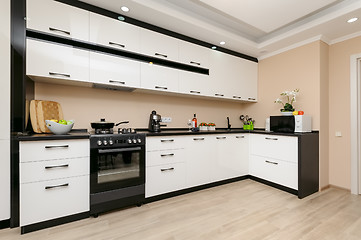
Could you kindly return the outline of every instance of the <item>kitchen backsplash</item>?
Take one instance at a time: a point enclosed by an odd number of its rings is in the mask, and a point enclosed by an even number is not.
[[[148,125],[149,115],[153,109],[163,117],[172,117],[172,123],[167,123],[167,127],[178,128],[187,128],[187,121],[192,118],[194,113],[197,113],[198,122],[214,122],[216,127],[227,128],[227,115],[233,128],[243,127],[239,116],[246,113],[241,110],[247,105],[256,103],[243,103],[176,96],[172,96],[135,92],[116,91],[83,87],[59,85],[42,83],[35,83],[35,99],[42,100],[50,100],[59,102],[63,109],[65,119],[70,119],[75,120],[74,128],[84,128],[91,129],[90,122],[98,121],[101,117],[115,123],[126,120],[131,121],[128,125],[123,127],[142,128],[146,128]]]

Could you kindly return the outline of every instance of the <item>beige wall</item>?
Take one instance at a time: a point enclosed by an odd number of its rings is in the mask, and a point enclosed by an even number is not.
[[[350,137],[350,56],[352,55],[361,53],[361,37],[351,39],[330,46],[329,71],[329,104],[330,102],[329,123],[330,127],[329,134],[329,154],[330,168],[329,172],[330,176],[330,184],[350,189],[351,183],[351,170]],[[335,131],[339,131],[342,133],[342,137],[335,137]]]
[[[242,127],[239,116],[246,113],[242,110],[246,104],[228,101],[209,100],[197,98],[161,95],[145,93],[129,92],[69,86],[40,83],[36,83],[35,88],[35,98],[41,100],[50,100],[59,102],[62,106],[64,114],[64,118],[75,120],[75,128],[84,128],[91,129],[90,122],[97,121],[101,118],[106,118],[107,121],[115,122],[119,122],[123,120],[129,120],[130,124],[123,126],[135,128],[147,128],[149,116],[152,110],[156,110],[162,117],[172,117],[172,123],[168,124],[168,127],[175,127],[186,128],[188,120],[193,118],[193,114],[197,113],[198,122],[215,122],[217,126],[223,128],[227,127],[227,122],[226,117],[229,116],[232,127]]]

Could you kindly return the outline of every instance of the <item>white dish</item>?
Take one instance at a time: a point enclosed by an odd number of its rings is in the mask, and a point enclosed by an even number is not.
[[[60,124],[50,120],[45,120],[46,124],[50,131],[57,135],[68,134],[66,133],[70,132],[74,124],[74,122],[73,120],[69,120],[73,123],[71,124],[66,124],[68,125],[62,124]]]

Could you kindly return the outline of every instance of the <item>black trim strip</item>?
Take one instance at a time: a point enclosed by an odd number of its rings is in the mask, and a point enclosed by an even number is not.
[[[238,177],[230,179],[220,181],[207,184],[193,187],[176,191],[163,194],[151,197],[145,199],[145,203],[149,203],[164,199],[173,197],[189,193],[201,190],[226,184],[243,180],[248,179],[249,179],[249,175],[245,175],[245,176]]]
[[[281,190],[295,195],[297,196],[298,195],[298,191],[294,189],[292,189],[288,187],[271,182],[254,176],[249,176],[250,179],[264,184]]]
[[[46,41],[54,44],[58,43],[77,48],[85,50],[88,50],[102,53],[106,53],[134,60],[137,60],[146,63],[152,62],[154,64],[178,69],[193,72],[202,74],[209,75],[209,69],[202,68],[184,64],[172,61],[161,59],[127,51],[121,50],[116,49],[95,44],[78,40],[75,40],[67,38],[44,33],[30,29],[26,29],[26,36],[29,38],[37,39]]]
[[[82,213],[76,214],[51,220],[33,224],[28,225],[21,227],[21,234],[23,234],[51,227],[67,223],[83,219],[90,217],[90,212],[84,212]]]
[[[4,220],[0,221],[0,229],[3,229],[11,227],[10,226],[10,219],[6,220]]]
[[[127,16],[122,16],[125,18],[124,22],[131,24],[148,29],[154,31],[176,38],[202,46],[207,48],[211,48],[215,45],[175,32],[135,19]],[[73,6],[90,11],[91,12],[95,13],[115,19],[122,15],[96,6],[79,1],[69,0],[54,0],[63,3]],[[259,62],[257,58],[244,54],[231,50],[217,46],[216,51],[218,51],[231,55],[255,62]]]

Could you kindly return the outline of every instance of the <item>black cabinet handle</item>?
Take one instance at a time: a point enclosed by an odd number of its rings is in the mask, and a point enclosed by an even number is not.
[[[161,169],[162,172],[167,171],[173,171],[174,169],[172,166],[171,168]]]
[[[237,96],[233,96],[233,98],[237,99],[241,99],[242,97]]]
[[[170,154],[161,154],[161,157],[172,156],[176,155],[173,153]]]
[[[200,94],[202,92],[198,91],[191,90],[190,93]]]
[[[45,169],[49,169],[60,168],[65,168],[69,167],[69,164],[64,164],[64,165],[50,166],[46,166]]]
[[[64,187],[68,187],[69,185],[69,183],[65,183],[65,184],[58,185],[48,186],[45,187],[46,190],[51,189]]]
[[[216,137],[216,139],[226,139],[226,137]]]
[[[270,164],[277,165],[279,164],[277,162],[273,162],[271,161],[265,160],[265,162]]]
[[[245,138],[245,136],[236,136],[236,138],[239,138],[237,139],[241,138]]]
[[[265,137],[266,140],[278,140],[278,138],[273,138]]]
[[[68,145],[55,145],[53,146],[45,146],[46,149],[59,148],[67,148],[70,146]]]
[[[123,84],[124,86],[125,82],[123,81],[109,80],[109,83],[116,83]]]
[[[190,60],[190,64],[194,64],[200,66],[201,64],[202,63],[191,61]]]
[[[194,141],[199,141],[206,140],[204,138],[193,138]]]
[[[223,97],[225,95],[217,93],[216,92],[215,96],[219,96]]]
[[[50,31],[63,33],[67,35],[71,35],[71,33],[67,31],[62,30],[50,27],[49,28]]]
[[[257,100],[254,98],[250,98],[249,96],[248,100]]]
[[[160,86],[155,86],[156,89],[162,89],[167,90],[169,88]]]
[[[158,53],[155,53],[155,56],[160,56],[166,58],[167,58],[167,55],[162,54]]]
[[[123,48],[125,48],[125,45],[116,43],[114,42],[109,42],[109,45],[112,45],[117,46]]]
[[[49,75],[54,76],[61,76],[69,78],[72,76],[70,74],[66,74],[53,72],[49,72]]]
[[[174,142],[174,139],[162,139],[164,140],[159,140],[162,142]]]

